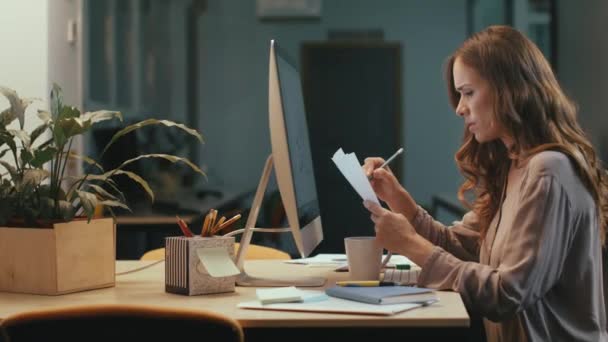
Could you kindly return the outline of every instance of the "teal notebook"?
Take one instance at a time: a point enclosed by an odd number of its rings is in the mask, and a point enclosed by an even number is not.
[[[425,288],[405,286],[393,286],[363,287],[335,286],[330,288],[326,289],[326,294],[334,297],[372,304],[387,304],[408,303],[429,304],[439,300],[434,290]]]

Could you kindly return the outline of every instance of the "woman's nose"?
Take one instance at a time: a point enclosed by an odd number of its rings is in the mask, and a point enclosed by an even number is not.
[[[464,105],[462,100],[460,100],[456,108],[456,114],[461,117],[463,117],[464,116],[466,111],[465,109],[465,105]]]

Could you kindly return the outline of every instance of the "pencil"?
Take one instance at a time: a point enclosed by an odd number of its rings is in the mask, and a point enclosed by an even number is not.
[[[236,215],[230,219],[226,221],[221,225],[219,226],[218,230],[224,229],[225,228],[231,225],[239,219],[241,218],[241,214],[238,214]]]
[[[395,158],[404,151],[403,147],[401,147],[379,167],[377,168],[384,168]],[[373,177],[373,170],[372,173],[367,178],[371,180]]]
[[[204,219],[204,221],[203,225],[201,229],[201,236],[203,237],[205,236],[205,232],[209,223],[209,214],[207,214]]]
[[[183,220],[178,216],[176,214],[177,223],[185,237],[193,237],[193,233],[191,231],[188,227],[184,220]]]
[[[224,217],[223,215],[216,224],[214,228],[214,231],[222,225],[226,219],[225,215]]]
[[[215,227],[218,211],[214,209],[211,209],[211,217],[209,227],[208,226],[209,233],[211,233],[211,230]],[[208,234],[210,235],[212,234]]]

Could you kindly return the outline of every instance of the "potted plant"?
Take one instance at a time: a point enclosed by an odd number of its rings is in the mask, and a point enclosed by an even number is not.
[[[0,93],[9,100],[10,107],[0,113],[0,291],[22,292],[44,294],[60,294],[114,285],[115,271],[115,224],[113,218],[94,218],[96,207],[105,206],[113,216],[112,209],[117,207],[129,209],[124,195],[113,179],[118,176],[126,176],[141,186],[153,201],[154,194],[147,181],[137,174],[124,168],[130,164],[145,158],[157,158],[184,163],[198,173],[204,173],[188,159],[168,154],[145,154],[125,161],[115,169],[106,170],[92,158],[74,153],[71,149],[74,138],[89,131],[98,123],[109,120],[123,120],[120,112],[104,110],[82,113],[77,108],[63,103],[61,89],[54,84],[50,97],[50,111],[38,109],[37,114],[42,123],[29,132],[25,130],[26,109],[34,100],[20,98],[15,91],[5,87],[0,87]],[[148,119],[121,129],[113,135],[98,159],[123,136],[145,126],[160,125],[181,130],[202,142],[202,137],[198,132],[181,124],[166,120]],[[76,159],[85,163],[87,167],[84,175],[77,177],[66,176],[66,164],[69,159]]]

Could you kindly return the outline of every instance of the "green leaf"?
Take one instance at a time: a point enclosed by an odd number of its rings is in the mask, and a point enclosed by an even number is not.
[[[182,124],[179,124],[172,121],[166,120],[151,119],[147,119],[124,128],[115,134],[104,148],[101,154],[102,156],[107,150],[116,140],[125,135],[133,131],[146,126],[160,124],[169,127],[176,127],[197,138],[201,142],[203,142],[202,136],[195,130],[188,127]]]
[[[91,120],[83,120],[80,118],[65,118],[67,119],[62,119],[55,124],[55,130],[57,130],[57,127],[60,127],[66,139],[83,133],[87,131],[91,128]]]
[[[123,193],[117,186],[115,182],[115,181],[110,178],[110,179],[105,180],[104,183],[114,190],[115,193],[120,197],[119,200],[124,203],[126,203],[126,198]]]
[[[108,120],[110,120],[114,118],[118,118],[122,123],[123,119],[123,118],[121,113],[116,111],[101,110],[99,111],[91,112],[87,112],[81,115],[80,118],[84,120],[89,120],[93,124],[103,121]]]
[[[98,200],[96,195],[92,193],[84,191],[78,190],[76,190],[77,195],[80,200],[80,202],[89,220],[93,217],[95,209],[98,203]]]
[[[44,122],[42,123],[48,124],[52,122],[53,121],[51,113],[45,110],[38,110],[38,114],[36,115]]]
[[[33,159],[33,154],[28,150],[22,150],[20,156],[22,163],[24,166],[31,162]]]
[[[55,83],[53,83],[53,84],[50,96],[51,104],[51,113],[54,118],[58,118],[62,107],[63,107],[63,102],[62,91],[60,87]]]
[[[102,172],[104,171],[102,166],[96,162],[96,161],[89,157],[82,155],[80,155],[70,151],[68,157],[72,159],[76,159],[81,160],[87,163],[87,164],[95,166],[98,169]]]
[[[25,170],[23,175],[22,184],[24,186],[34,186],[34,187],[38,185],[44,180],[50,176],[50,172],[46,170],[42,169],[28,169],[26,170]]]
[[[33,145],[36,139],[42,135],[48,128],[49,127],[47,123],[43,123],[34,129],[30,135],[31,142],[29,143],[32,145]]]
[[[20,176],[15,167],[6,161],[2,160],[0,160],[0,165],[2,165],[9,173],[12,179],[15,181],[19,180]]]
[[[57,203],[59,211],[59,214],[63,220],[68,221],[72,220],[74,216],[74,209],[73,204],[69,202],[64,200],[58,200]]]
[[[40,197],[40,215],[42,219],[61,219],[65,221],[68,221],[72,219],[74,215],[74,209],[73,204],[69,202],[64,200],[58,200],[57,203],[58,215],[55,214],[55,201],[52,197]]]
[[[141,177],[133,172],[129,171],[121,170],[116,169],[116,170],[109,171],[104,174],[105,175],[118,175],[124,175],[128,177],[132,180],[138,183],[146,192],[152,201],[156,200],[155,199],[154,193],[149,185],[147,181],[146,181]]]
[[[5,149],[1,151],[0,152],[0,158],[4,157],[5,154],[11,150],[9,149]]]
[[[36,150],[34,153],[34,156],[33,161],[32,159],[30,163],[33,167],[40,168],[46,163],[51,160],[57,155],[58,151],[55,147],[50,146],[43,149]]]
[[[132,180],[138,183],[146,192],[150,198],[152,202],[156,199],[154,193],[146,180],[145,180],[140,176],[133,172],[124,170],[116,170],[114,174],[117,175],[125,175],[127,176]]]
[[[31,140],[29,134],[23,130],[16,130],[10,129],[6,131],[8,132],[19,139],[22,143],[25,148],[29,148],[31,144]]]
[[[70,106],[63,106],[60,110],[58,120],[56,121],[60,121],[65,119],[76,118],[80,117],[80,112],[76,107]]]
[[[14,216],[16,209],[16,201],[11,198],[5,197],[7,198],[0,198],[0,226],[4,226],[7,222],[8,220]]]
[[[100,204],[111,207],[120,207],[129,211],[132,212],[132,211],[127,205],[123,203],[118,201],[108,200],[103,200],[105,201],[100,201],[99,204]]]
[[[55,146],[61,147],[64,146],[67,141],[67,138],[60,125],[55,125],[53,132],[53,139],[55,143]]]
[[[146,158],[159,158],[167,160],[173,163],[180,162],[180,161],[186,164],[195,171],[201,175],[206,176],[204,172],[200,168],[194,164],[189,160],[185,158],[172,155],[162,154],[145,154],[147,155],[142,155],[128,160],[123,162],[117,169],[121,169],[127,165],[138,160]]]
[[[1,131],[0,134],[0,143],[2,143],[7,144],[10,148],[16,155],[17,149],[14,136],[10,134],[6,131]]]
[[[104,189],[104,188],[98,185],[89,183],[86,185],[95,192],[102,198],[105,200],[105,199],[118,200],[118,198]]]
[[[14,90],[4,87],[0,86],[0,93],[4,95],[9,101],[10,105],[10,110],[14,116],[18,119],[20,124],[20,128],[23,129],[24,125],[24,118],[25,110],[28,104],[29,100],[25,101],[22,101]]]
[[[12,108],[8,108],[1,112],[0,114],[0,124],[5,127],[6,126],[7,126],[14,121],[17,117],[18,116],[14,115],[12,110],[10,109]]]

